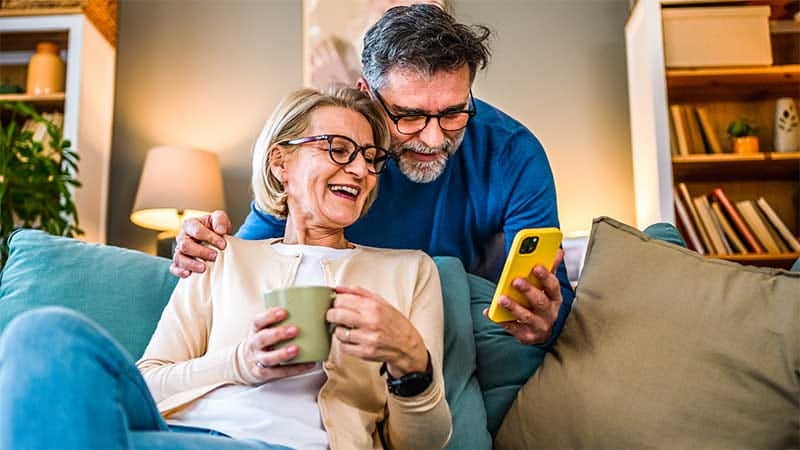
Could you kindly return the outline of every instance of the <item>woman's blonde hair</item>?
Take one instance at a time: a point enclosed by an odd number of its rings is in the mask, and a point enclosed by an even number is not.
[[[286,96],[277,106],[267,121],[253,148],[252,171],[252,186],[256,207],[262,211],[282,220],[288,216],[287,195],[280,180],[272,174],[269,165],[271,154],[277,143],[290,139],[299,138],[309,127],[311,114],[318,108],[329,106],[345,108],[361,114],[368,122],[372,131],[374,144],[383,148],[388,148],[390,135],[382,112],[368,95],[355,88],[340,86],[331,86],[323,91],[307,88],[296,91]],[[368,195],[361,215],[364,215],[377,196],[377,185]],[[290,156],[297,149],[290,146],[284,148],[284,157]]]

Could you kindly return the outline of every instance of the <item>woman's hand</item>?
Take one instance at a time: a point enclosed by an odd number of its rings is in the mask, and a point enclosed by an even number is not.
[[[279,349],[271,349],[276,344],[294,338],[298,332],[297,327],[292,325],[276,325],[288,317],[286,310],[279,308],[271,308],[255,317],[244,347],[244,355],[247,365],[247,369],[252,376],[263,382],[296,375],[312,369],[316,363],[309,363],[285,365],[280,365],[297,356],[300,348],[296,345],[289,345]]]
[[[331,309],[327,312],[326,319],[336,325],[335,336],[340,342],[343,353],[370,361],[385,362],[391,375],[396,378],[412,372],[425,372],[428,364],[428,354],[421,335],[406,317],[381,297],[363,288],[357,287],[335,287],[337,296]]]

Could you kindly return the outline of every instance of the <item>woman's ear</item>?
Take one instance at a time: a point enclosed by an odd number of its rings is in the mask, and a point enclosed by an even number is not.
[[[369,86],[365,79],[362,77],[357,80],[356,84],[356,88],[365,93],[370,94],[369,91]]]
[[[268,153],[268,167],[273,176],[282,184],[284,184],[286,179],[286,174],[285,155],[283,147],[275,143]]]

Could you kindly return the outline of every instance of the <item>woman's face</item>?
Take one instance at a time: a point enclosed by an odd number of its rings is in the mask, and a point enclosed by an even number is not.
[[[363,156],[360,152],[352,162],[345,166],[338,165],[332,161],[328,153],[328,142],[324,140],[300,145],[295,150],[277,169],[279,173],[275,175],[283,181],[284,187],[288,195],[287,200],[290,215],[295,223],[303,223],[308,227],[339,229],[349,226],[360,217],[368,196],[375,186],[378,177],[369,173]],[[300,137],[333,134],[343,135],[352,139],[361,146],[374,144],[372,131],[366,119],[357,112],[342,107],[323,107],[316,110],[311,114],[309,127]],[[345,191],[343,187],[350,188]]]

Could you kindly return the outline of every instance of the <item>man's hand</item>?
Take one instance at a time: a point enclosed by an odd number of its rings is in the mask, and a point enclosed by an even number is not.
[[[516,321],[503,322],[499,324],[517,339],[521,343],[525,345],[541,344],[550,340],[562,301],[559,279],[555,275],[556,271],[563,261],[565,251],[559,250],[553,266],[549,272],[544,266],[538,265],[533,269],[533,273],[540,283],[543,289],[538,289],[523,278],[517,278],[511,284],[526,297],[530,307],[521,306],[504,295],[499,299],[500,305],[516,317]],[[488,309],[484,309],[483,314],[488,317]]]
[[[196,218],[191,218],[184,221],[181,232],[176,237],[176,248],[170,270],[173,275],[183,278],[188,277],[193,272],[201,273],[205,271],[205,261],[215,261],[217,252],[203,245],[210,244],[222,250],[227,245],[222,236],[231,233],[230,219],[226,213],[218,210],[209,215]]]

